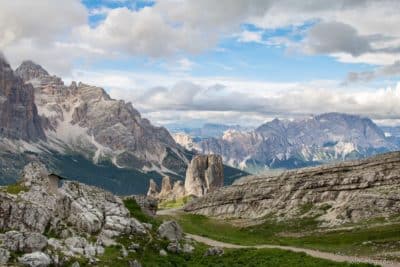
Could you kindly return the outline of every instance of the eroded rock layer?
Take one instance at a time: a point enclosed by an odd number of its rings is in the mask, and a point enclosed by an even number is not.
[[[399,214],[400,210],[400,151],[381,155],[365,160],[347,162],[335,165],[328,165],[317,167],[300,169],[295,171],[289,171],[277,176],[249,176],[239,180],[231,186],[225,187],[210,193],[185,206],[185,210],[194,213],[227,218],[261,218],[268,215],[280,218],[292,218],[311,215],[328,224],[339,224],[347,222],[354,222],[375,217],[386,217]]]

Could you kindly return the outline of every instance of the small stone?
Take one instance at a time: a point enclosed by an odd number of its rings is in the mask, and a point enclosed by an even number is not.
[[[134,261],[129,261],[129,267],[142,267],[142,265],[136,260],[132,260]]]
[[[159,255],[165,257],[163,256],[167,256],[167,252],[163,249],[162,248],[159,252]]]
[[[191,254],[194,250],[195,249],[192,245],[188,244],[185,243],[183,246],[182,252],[183,251],[185,253]]]
[[[210,249],[209,247],[205,253],[205,256],[214,256],[218,255],[219,256],[224,254],[224,250],[222,248],[218,247],[211,247]]]
[[[180,244],[178,242],[174,242],[169,244],[168,243],[167,250],[168,251],[174,253],[178,253],[182,250]]]
[[[78,262],[74,262],[71,266],[72,267],[80,267],[80,264]]]

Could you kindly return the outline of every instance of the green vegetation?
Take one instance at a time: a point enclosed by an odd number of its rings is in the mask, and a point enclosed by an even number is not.
[[[158,226],[161,222],[155,218],[152,217],[144,213],[141,208],[137,203],[134,198],[129,198],[123,200],[125,207],[129,210],[130,214],[130,216],[135,218],[141,222],[148,223],[150,223],[154,225],[154,227]]]
[[[17,184],[12,184],[7,186],[6,188],[6,192],[10,194],[15,194],[15,195],[20,193],[21,192],[27,192],[28,190],[29,189],[20,183],[15,183]]]
[[[317,267],[323,266],[342,267],[361,267],[374,266],[367,264],[362,264],[340,263],[322,259],[319,259],[308,256],[304,253],[297,253],[275,249],[234,249],[226,250],[223,256],[204,256],[207,247],[203,245],[198,245],[192,254],[178,254],[170,253],[166,256],[159,256],[159,250],[164,244],[155,242],[150,244],[141,244],[141,248],[135,253],[129,253],[127,257],[123,258],[121,251],[122,246],[113,246],[107,247],[105,253],[100,259],[98,266],[111,266],[116,267],[129,266],[129,261],[137,260],[147,267],[156,267],[161,266],[170,267],[178,267],[222,266],[235,266],[239,267],[246,266],[250,267],[255,266],[274,266],[294,266]]]
[[[398,251],[400,239],[400,221],[392,221],[392,223],[374,225],[372,222],[382,221],[382,218],[370,221],[370,223],[350,226],[345,228],[328,231],[317,231],[318,222],[311,218],[302,218],[290,221],[278,222],[270,219],[259,225],[244,228],[236,227],[231,224],[199,215],[183,214],[175,218],[180,224],[186,232],[208,237],[220,241],[244,245],[270,244],[294,246],[321,250],[331,252],[353,255],[371,255],[383,252]]]
[[[192,198],[191,196],[187,196],[177,199],[160,202],[158,206],[159,209],[163,209],[180,208],[182,207],[189,202]]]

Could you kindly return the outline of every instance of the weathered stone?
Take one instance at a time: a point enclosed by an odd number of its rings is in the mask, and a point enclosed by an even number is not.
[[[186,243],[184,244],[183,245],[182,250],[184,253],[188,253],[189,254],[193,253],[193,252],[195,248],[191,245]]]
[[[224,254],[224,250],[222,248],[218,247],[211,247],[210,249],[209,247],[205,253],[205,256],[219,256]]]
[[[34,252],[32,253],[26,254],[19,258],[18,259],[19,263],[20,263],[25,266],[34,267],[46,267],[50,265],[51,264],[51,260],[49,256],[46,254],[42,252]]]
[[[170,241],[177,241],[181,240],[183,235],[182,230],[178,223],[174,221],[167,221],[160,225],[157,232],[160,237],[168,239]]]
[[[162,248],[159,252],[159,255],[164,257],[168,255],[166,251],[163,249]]]
[[[153,179],[150,179],[149,184],[149,188],[147,194],[148,197],[154,198],[158,198],[159,190],[157,185]]]
[[[10,252],[7,250],[3,248],[0,248],[0,265],[4,265],[4,267],[9,260],[10,258]]]
[[[167,251],[171,252],[172,253],[180,253],[182,249],[179,243],[180,242],[171,242],[173,243],[169,243],[167,247]]]
[[[136,260],[132,260],[134,261],[129,261],[129,267],[142,267],[142,265]]]
[[[219,188],[223,186],[224,180],[223,167],[222,158],[217,155],[196,155],[192,160],[187,169],[185,181],[185,191],[186,195],[191,195],[195,196],[200,197]]]
[[[240,179],[231,186],[222,188],[192,202],[185,207],[186,211],[201,214],[226,218],[261,218],[269,214],[274,214],[282,219],[295,218],[299,216],[307,216],[307,214],[300,214],[304,205],[310,206],[309,215],[318,215],[323,224],[333,225],[348,222],[356,222],[374,217],[386,217],[400,213],[400,151],[377,156],[364,160],[289,171],[277,176],[251,176]]]
[[[47,238],[39,233],[35,233],[29,232],[23,233],[16,231],[9,231],[4,234],[2,242],[4,247],[12,251],[19,252],[26,252],[24,253],[39,251],[43,250],[47,245]]]

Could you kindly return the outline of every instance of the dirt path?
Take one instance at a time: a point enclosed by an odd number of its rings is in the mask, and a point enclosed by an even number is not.
[[[383,267],[400,267],[400,263],[391,261],[377,260],[372,259],[364,257],[349,256],[341,255],[336,254],[327,252],[323,252],[316,250],[288,246],[270,245],[260,245],[246,246],[222,242],[208,238],[196,235],[185,233],[187,237],[191,238],[198,242],[211,246],[226,248],[242,249],[245,248],[255,248],[259,249],[266,248],[273,248],[285,250],[295,252],[303,252],[313,257],[325,259],[340,262],[348,262],[369,263],[379,265]],[[157,212],[157,215],[168,215],[172,216],[180,213],[181,209],[173,209],[161,210]]]
[[[189,237],[197,241],[198,242],[203,243],[207,245],[212,246],[227,248],[234,248],[238,249],[245,248],[255,248],[259,249],[264,248],[273,248],[291,251],[294,252],[303,252],[313,257],[319,258],[326,259],[339,262],[345,262],[345,261],[349,262],[368,263],[375,264],[379,265],[383,267],[399,267],[400,263],[385,261],[369,259],[369,258],[349,256],[339,255],[336,254],[309,249],[293,247],[288,246],[268,245],[263,245],[245,246],[227,243],[222,242],[214,240],[204,237],[196,235],[190,234],[185,234]]]

